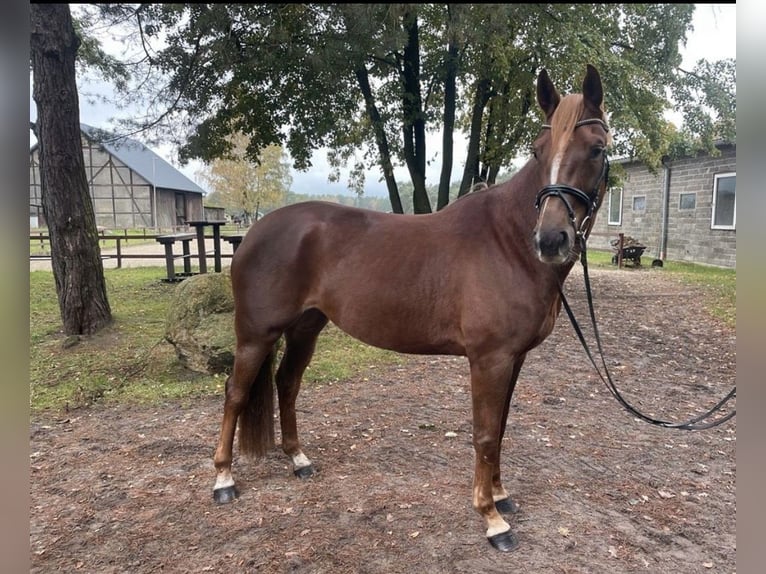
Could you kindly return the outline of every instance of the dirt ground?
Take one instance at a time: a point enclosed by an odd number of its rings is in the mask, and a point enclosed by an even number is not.
[[[508,555],[493,550],[484,536],[484,523],[471,507],[473,460],[469,383],[465,358],[412,356],[401,366],[370,368],[362,364],[359,376],[333,384],[303,388],[298,400],[299,427],[305,451],[319,472],[308,481],[293,478],[288,459],[279,451],[258,462],[240,458],[235,447],[234,473],[242,496],[230,505],[217,506],[211,497],[215,471],[212,462],[222,409],[222,398],[200,400],[191,405],[168,404],[152,408],[96,408],[30,421],[31,476],[30,543],[32,572],[144,573],[171,572],[419,573],[462,573],[599,574],[608,572],[693,573],[734,573],[736,553],[736,418],[711,430],[691,432],[658,428],[632,418],[611,396],[588,361],[564,313],[551,337],[528,356],[512,403],[502,460],[505,485],[522,509],[509,520],[521,544]],[[672,282],[661,270],[591,270],[599,326],[611,375],[625,396],[646,414],[670,420],[685,419],[716,402],[735,384],[735,332],[705,314],[698,290]],[[579,265],[566,282],[570,300],[583,325],[588,319]]]

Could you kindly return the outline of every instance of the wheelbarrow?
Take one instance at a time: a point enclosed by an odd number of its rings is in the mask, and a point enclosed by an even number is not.
[[[630,262],[634,266],[641,266],[641,256],[647,247],[640,245],[630,245],[622,248],[622,262],[624,263]],[[618,248],[612,258],[612,264],[617,265],[619,261],[620,250]]]

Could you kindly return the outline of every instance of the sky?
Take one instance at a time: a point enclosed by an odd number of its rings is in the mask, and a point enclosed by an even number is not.
[[[697,4],[693,19],[693,30],[688,34],[686,46],[681,48],[683,59],[682,67],[691,70],[699,59],[714,61],[726,58],[736,58],[736,4]],[[350,194],[345,182],[345,174],[342,170],[340,181],[332,183],[327,180],[330,170],[324,150],[318,150],[312,157],[313,168],[307,172],[292,171],[293,182],[290,190],[297,193],[316,194]],[[80,121],[91,126],[108,128],[111,119],[125,113],[102,103],[92,103],[81,97],[80,106]],[[151,147],[157,153],[202,187],[207,188],[196,174],[203,165],[199,162],[190,162],[185,166],[180,166],[175,158],[175,151],[169,144]],[[441,165],[439,161],[440,133],[428,135],[427,147],[434,157],[427,169],[427,183],[438,183]],[[455,134],[454,155],[456,159],[452,175],[452,181],[460,179],[463,167],[462,161],[466,153],[467,141],[459,134]],[[379,171],[373,170],[366,174],[365,195],[387,195],[384,183],[380,179]],[[400,181],[408,181],[409,177],[405,167],[395,168],[396,179]],[[30,79],[30,121],[36,119],[36,108],[31,96],[31,83]],[[678,118],[670,114],[668,119],[681,123]],[[30,133],[30,146],[35,142],[34,136]]]

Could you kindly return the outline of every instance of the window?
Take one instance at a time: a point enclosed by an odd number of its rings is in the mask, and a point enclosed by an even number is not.
[[[712,211],[712,219],[711,228],[716,229],[736,229],[736,173],[725,173],[715,175],[713,194]]]
[[[692,210],[696,208],[696,193],[681,193],[679,200],[679,210]]]
[[[633,208],[632,208],[634,212],[639,211],[646,211],[646,196],[634,196],[633,199]]]
[[[609,190],[608,203],[608,224],[613,225],[621,225],[622,199],[623,192],[622,188],[612,188]]]

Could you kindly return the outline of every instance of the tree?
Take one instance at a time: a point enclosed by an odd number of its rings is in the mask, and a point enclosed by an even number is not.
[[[111,311],[107,296],[94,212],[89,193],[81,144],[78,95],[75,74],[75,62],[80,41],[75,33],[68,4],[31,4],[30,9],[31,31],[31,58],[33,77],[33,97],[37,106],[37,121],[33,128],[40,148],[40,168],[43,210],[48,224],[51,246],[52,266],[64,332],[68,335],[92,334],[112,321]]]
[[[167,83],[153,92],[153,103],[166,105],[161,114],[164,122],[176,121],[181,158],[210,161],[230,150],[229,135],[240,131],[249,137],[248,153],[253,159],[267,145],[283,145],[300,169],[310,168],[311,153],[321,146],[332,149],[331,160],[340,164],[366,149],[363,162],[355,164],[351,175],[355,186],[364,182],[359,172],[376,164],[386,183],[394,212],[404,211],[393,169],[397,164],[408,167],[415,213],[431,211],[424,170],[433,157],[426,148],[426,134],[442,130],[441,173],[436,208],[448,204],[454,130],[461,129],[470,135],[461,191],[465,193],[477,179],[494,182],[499,172],[528,147],[542,120],[534,107],[534,79],[541,68],[547,68],[566,89],[574,89],[586,63],[596,64],[607,86],[606,103],[616,134],[616,152],[657,164],[659,150],[668,150],[668,128],[662,116],[669,103],[667,91],[695,96],[684,103],[690,118],[700,113],[692,129],[683,136],[705,142],[715,123],[733,123],[732,98],[709,98],[710,90],[693,85],[692,76],[680,70],[679,42],[684,42],[695,6],[686,4],[144,4],[100,6],[102,13],[122,21],[135,19],[148,65],[166,72]],[[700,121],[717,114],[724,121]],[[703,83],[715,78],[710,74],[701,76]]]
[[[270,210],[283,205],[292,180],[282,147],[274,145],[267,146],[261,152],[256,163],[248,158],[246,153],[248,138],[242,134],[234,134],[230,139],[232,147],[224,158],[213,160],[201,174],[225,207],[243,211],[247,220],[261,210]]]

